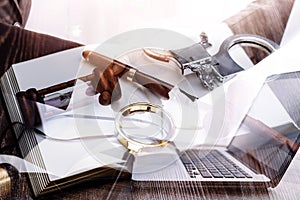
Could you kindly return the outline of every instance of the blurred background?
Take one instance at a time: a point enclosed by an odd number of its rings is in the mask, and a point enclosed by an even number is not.
[[[193,36],[198,35],[209,26],[219,24],[224,20],[247,6],[252,0],[157,0],[78,0],[32,0],[32,6],[29,18],[25,28],[31,30],[56,36],[61,38],[75,41],[84,44],[100,43],[113,36],[123,32],[139,28],[161,28],[168,29],[179,32],[188,36]]]

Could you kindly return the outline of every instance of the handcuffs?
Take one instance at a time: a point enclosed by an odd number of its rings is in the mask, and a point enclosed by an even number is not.
[[[211,46],[207,39],[206,35],[202,33],[200,42],[185,48],[173,50],[162,50],[146,48],[143,49],[144,53],[151,58],[161,62],[167,62],[174,61],[181,70],[182,74],[188,69],[195,73],[200,81],[203,87],[210,91],[232,78],[236,73],[245,70],[235,62],[229,54],[229,50],[236,45],[243,45],[255,47],[270,54],[280,47],[276,43],[266,38],[257,35],[245,34],[234,35],[227,38],[221,45],[217,54],[211,56],[206,49]],[[174,138],[174,134],[172,118],[169,115],[162,107],[148,103],[135,103],[127,106],[120,110],[115,120],[115,124],[119,142],[122,144],[133,154],[146,147],[164,147]],[[168,128],[169,133],[162,137],[151,140],[146,140],[150,138],[149,135],[137,137],[133,137],[131,136],[123,130],[124,118],[137,113],[151,113],[155,115],[162,116],[163,124],[168,124]]]
[[[245,70],[237,64],[234,60],[229,53],[229,50],[236,45],[246,45],[258,48],[270,54],[280,47],[274,42],[266,38],[257,35],[247,34],[240,34],[231,36],[226,39],[221,45],[217,54],[211,56],[206,49],[211,46],[207,38],[203,32],[201,35],[202,41],[191,46],[182,49],[172,50],[161,50],[161,51],[149,49],[144,49],[145,54],[154,59],[164,62],[168,62],[171,60],[173,60],[181,70],[183,75],[186,69],[188,69],[195,73],[204,87],[211,90],[219,86],[231,78],[238,72]]]

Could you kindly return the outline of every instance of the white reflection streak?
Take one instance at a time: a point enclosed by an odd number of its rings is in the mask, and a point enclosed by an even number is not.
[[[38,166],[33,164],[33,163],[27,161],[16,156],[10,155],[0,155],[0,163],[6,163],[11,165],[17,169],[19,173],[45,173],[54,175],[53,173],[49,172],[47,172],[47,170],[42,168]]]

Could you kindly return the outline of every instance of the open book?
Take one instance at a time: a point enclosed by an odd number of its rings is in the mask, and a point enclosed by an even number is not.
[[[81,53],[83,49],[81,47],[14,65],[9,69],[1,79],[1,88],[9,113],[22,155],[25,160],[35,165],[37,173],[30,173],[29,178],[35,197],[86,180],[97,178],[112,179],[117,176],[122,171],[122,176],[129,177],[125,165],[125,161],[123,155],[126,149],[117,142],[116,138],[109,136],[114,135],[113,122],[113,118],[104,122],[108,136],[104,136],[94,131],[92,126],[98,125],[97,120],[88,120],[85,118],[73,118],[74,114],[79,115],[80,110],[76,113],[71,109],[61,109],[44,104],[36,103],[39,110],[42,122],[32,127],[27,127],[25,121],[27,120],[22,111],[17,95],[21,91],[25,91],[31,88],[39,90],[56,84],[75,79],[81,62]],[[112,116],[112,111],[107,107],[103,107],[106,113],[102,113],[102,116]],[[84,123],[84,133],[76,130],[81,123]],[[54,92],[52,96],[58,94]]]
[[[200,141],[203,142],[205,138],[204,130],[201,123],[211,106],[202,102],[193,102],[176,88],[171,91],[169,100],[160,99],[149,91],[124,80],[120,80],[123,95],[121,99],[109,106],[101,106],[98,101],[98,95],[90,96],[86,95],[86,91],[89,86],[87,82],[82,81],[79,77],[91,74],[94,67],[83,61],[81,54],[85,47],[79,47],[13,65],[1,78],[0,85],[13,127],[23,158],[36,167],[36,173],[28,173],[29,179],[35,196],[40,196],[77,183],[95,178],[112,179],[117,177],[130,178],[132,173],[128,167],[128,150],[118,141],[115,129],[115,115],[121,108],[130,103],[137,102],[149,102],[162,105],[172,117],[177,128],[182,128],[177,136],[173,141],[178,149],[185,149]],[[41,103],[30,96],[32,91],[42,91],[43,89],[49,92],[42,95],[46,103]],[[164,160],[171,154],[177,156],[174,148],[159,152],[155,149],[154,153]],[[151,157],[152,152],[147,152],[149,164],[153,160],[153,167],[162,163],[156,156]],[[53,90],[49,90],[50,87],[62,83],[68,87]],[[190,113],[197,113],[196,117]],[[187,123],[182,123],[183,119]]]

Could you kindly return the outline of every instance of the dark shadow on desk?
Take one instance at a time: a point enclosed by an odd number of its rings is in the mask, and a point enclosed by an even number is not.
[[[95,181],[90,181],[83,184],[80,184],[63,191],[58,191],[49,195],[44,196],[40,198],[37,199],[40,200],[49,200],[47,199],[58,200],[78,200],[83,199],[81,200],[90,199],[112,199],[116,200],[119,199],[130,200],[132,199],[131,194],[131,186],[129,181],[127,180],[120,180],[116,182],[113,180],[108,182],[106,181],[97,180]]]
[[[248,187],[243,186],[235,187],[228,187],[220,185],[218,186],[214,185],[213,187],[207,186],[202,187],[201,185],[187,186],[187,182],[173,182],[169,183],[161,182],[151,182],[151,186],[147,183],[146,187],[142,182],[136,182],[132,193],[134,199],[140,200],[145,199],[232,199],[266,199],[270,199],[266,187],[260,187],[262,188],[247,186]]]

